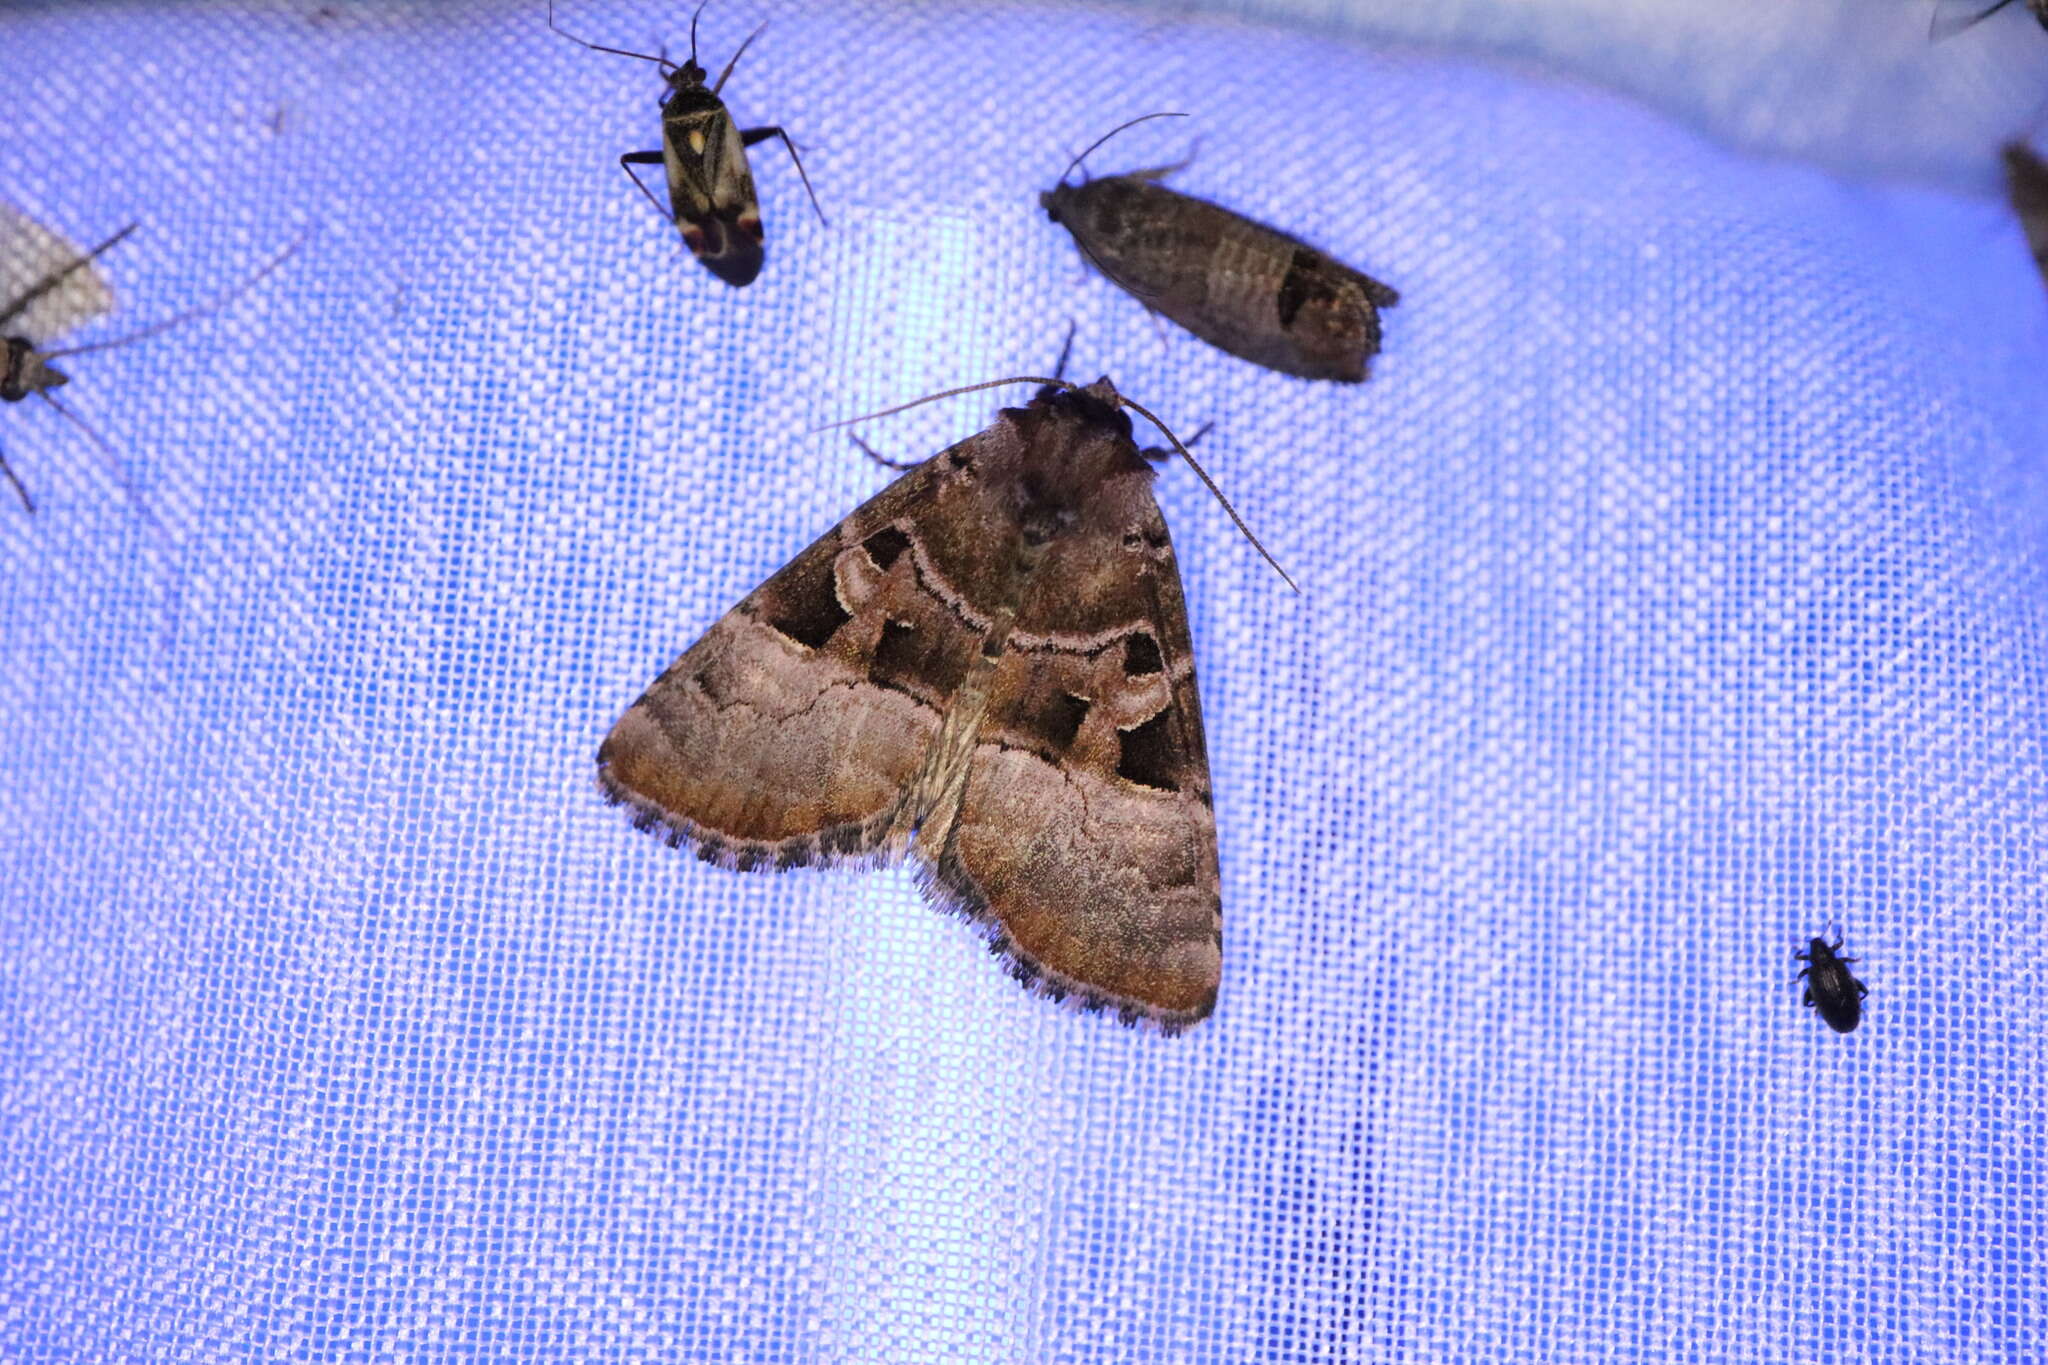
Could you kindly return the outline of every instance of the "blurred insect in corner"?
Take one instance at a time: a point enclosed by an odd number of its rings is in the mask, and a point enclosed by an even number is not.
[[[297,239],[236,286],[196,307],[112,339],[65,347],[52,347],[55,339],[110,311],[115,300],[97,259],[136,230],[132,222],[86,252],[19,210],[0,202],[0,349],[0,402],[17,403],[34,394],[75,424],[106,458],[115,478],[133,505],[142,508],[120,459],[90,425],[53,392],[69,382],[69,375],[53,362],[140,342],[220,310],[281,265],[302,243]],[[0,449],[0,471],[29,512],[36,510],[32,495]]]
[[[2048,163],[2024,143],[2016,140],[2005,145],[2002,151],[2009,200],[2021,223],[2031,253],[2044,281],[2048,284]]]
[[[1945,40],[1973,27],[2012,5],[2016,0],[1996,0],[1988,6],[1969,14],[1959,13],[1960,3],[1938,0],[1930,20],[1929,33],[1930,41]],[[2023,0],[2025,6],[2044,30],[2048,30],[2048,0]]]
[[[675,224],[691,252],[716,276],[737,288],[753,282],[762,267],[765,251],[765,232],[745,149],[772,137],[780,139],[794,163],[821,224],[826,222],[794,143],[779,125],[739,130],[719,95],[741,56],[766,25],[756,28],[735,52],[713,85],[705,86],[706,71],[697,61],[696,29],[704,4],[700,3],[691,20],[691,57],[679,66],[665,57],[591,43],[557,26],[550,0],[547,23],[552,31],[590,50],[656,62],[667,86],[662,102],[663,145],[660,149],[622,153],[619,164],[659,213],[662,206],[634,169],[637,165],[664,165],[670,204],[662,216]]]
[[[1832,945],[1821,937],[1812,937],[1805,952],[1795,950],[1794,958],[1809,963],[1794,976],[1793,981],[1807,980],[1802,1004],[1816,1010],[1833,1031],[1846,1034],[1856,1029],[1861,1020],[1862,1002],[1869,992],[1847,969],[1859,959],[1839,956],[1842,940],[1838,934]]]

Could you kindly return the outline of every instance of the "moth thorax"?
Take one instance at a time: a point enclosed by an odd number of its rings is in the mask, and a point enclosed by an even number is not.
[[[34,347],[25,337],[7,337],[4,369],[0,369],[0,401],[17,402],[34,392],[58,387],[68,382],[68,376],[42,359]]]

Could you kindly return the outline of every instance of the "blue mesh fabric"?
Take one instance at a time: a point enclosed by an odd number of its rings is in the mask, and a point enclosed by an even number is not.
[[[726,89],[737,117],[791,129],[832,223],[821,227],[775,146],[754,154],[771,240],[761,280],[735,292],[697,268],[612,162],[655,134],[653,68],[552,38],[536,7],[28,8],[0,15],[0,191],[78,241],[143,224],[106,262],[121,303],[98,337],[198,302],[303,232],[301,253],[222,315],[139,346],[78,358],[66,397],[121,462],[40,403],[0,413],[0,440],[42,507],[0,506],[0,1350],[11,1360],[2037,1362],[2048,1358],[2043,738],[2048,685],[2048,295],[1995,200],[1740,152],[1628,97],[1527,64],[1135,10],[719,4],[700,39],[714,71],[760,17],[775,16]],[[1291,597],[1182,468],[1159,479],[1187,582],[1217,791],[1227,935],[1218,1015],[1171,1042],[1029,998],[901,872],[734,875],[636,834],[592,789],[594,747],[619,710],[719,613],[888,477],[820,424],[948,385],[1048,367],[1071,317],[1080,378],[1102,372],[1185,432],[1214,419],[1202,457],[1306,593]],[[1122,118],[1161,107],[1195,115],[1133,131],[1098,158],[1103,171],[1197,155],[1177,183],[1291,228],[1403,291],[1372,383],[1316,386],[1257,370],[1147,321],[1035,209],[1066,155]],[[1833,919],[1873,993],[1863,1029],[1837,1037],[1799,1007],[1790,951]],[[869,433],[898,457],[977,431],[1017,391],[924,408]],[[617,3],[563,12],[575,30],[622,47],[686,42],[683,12]]]

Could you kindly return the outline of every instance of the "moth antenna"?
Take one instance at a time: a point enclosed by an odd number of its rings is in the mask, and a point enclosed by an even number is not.
[[[1069,327],[1055,369],[1055,377],[1063,379],[1066,366],[1070,357],[1072,345],[1076,334],[1077,324],[1074,320],[1070,318]]]
[[[121,347],[144,340],[168,330],[218,311],[234,301],[279,267],[304,244],[305,238],[303,234],[274,256],[251,275],[221,295],[167,319],[114,339],[47,352],[46,358],[55,359]]]
[[[889,408],[825,424],[811,429],[811,434],[845,427],[893,415],[924,405],[952,397],[1003,386],[1026,383],[1071,390],[1077,387],[1061,379],[1027,375],[1010,377],[949,389]]]
[[[1930,17],[1929,42],[1941,41],[1951,38],[1975,26],[2008,6],[2014,0],[1997,0],[1987,8],[1957,23],[1943,23],[1942,18],[1942,7],[1938,0]]]
[[[723,85],[748,47],[768,25],[764,20],[742,43],[732,56],[709,92],[714,96],[718,95]],[[693,64],[695,61],[695,47],[693,31]],[[816,207],[815,196],[813,196],[814,209]],[[810,188],[806,179],[806,189]],[[693,15],[693,30],[695,20]],[[801,163],[799,167],[801,174]]]
[[[1187,113],[1176,111],[1160,111],[1137,117],[1117,126],[1108,133],[1099,138],[1070,162],[1059,178],[1059,183],[1065,183],[1067,176],[1091,153],[1119,133],[1131,127],[1149,120],[1170,117],[1187,117]]]
[[[584,47],[589,50],[651,61],[665,67],[672,65],[665,58],[630,50],[601,45],[581,38],[559,27],[554,18],[554,0],[549,0],[547,24],[550,29],[559,35]]]
[[[59,285],[67,278],[131,234],[139,224],[132,222],[72,262],[52,272],[12,302],[4,312],[0,312],[0,325],[6,324],[25,311],[30,304]]]
[[[1301,592],[1299,586],[1263,545],[1242,518],[1215,482],[1168,427],[1148,410],[1129,398],[1118,394],[1120,403],[1143,416],[1157,428],[1218,501],[1236,526],[1257,551],[1298,596]]]
[[[15,490],[28,513],[34,514],[35,506],[29,493],[22,481],[15,475],[5,457],[4,451],[0,451],[0,474],[4,474]]]

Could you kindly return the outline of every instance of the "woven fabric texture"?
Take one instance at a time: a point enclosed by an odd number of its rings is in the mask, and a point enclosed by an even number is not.
[[[2048,297],[2002,204],[1743,154],[1627,97],[1538,69],[1221,19],[1054,7],[718,4],[698,37],[714,73],[758,21],[773,18],[725,88],[736,118],[796,137],[830,225],[819,224],[778,144],[752,154],[770,239],[761,279],[737,292],[700,269],[614,163],[656,139],[656,71],[551,36],[538,6],[32,7],[0,13],[0,194],[79,243],[142,223],[104,262],[120,303],[80,338],[108,337],[203,301],[303,234],[299,253],[215,318],[74,362],[64,398],[106,446],[38,401],[0,412],[0,442],[40,507],[0,504],[0,1351],[8,1361],[1852,1362],[2048,1361],[2048,976],[2042,972],[2048,817]],[[1216,1017],[1170,1041],[1030,998],[901,871],[735,875],[637,834],[593,790],[593,751],[618,712],[725,608],[890,477],[821,425],[948,386],[1050,367],[1072,319],[1075,378],[1104,374],[1183,432],[1216,422],[1197,453],[1305,592],[1291,596],[1184,468],[1160,471],[1196,640],[1221,839],[1227,955]],[[1193,115],[1132,130],[1094,159],[1100,172],[1194,158],[1174,183],[1299,233],[1402,291],[1368,385],[1315,385],[1258,370],[1152,321],[1084,263],[1035,202],[1070,154],[1122,119],[1160,108]],[[1834,921],[1872,992],[1863,1028],[1838,1037],[1800,1006],[1791,951]],[[864,433],[897,458],[973,433],[1027,388],[924,407]],[[614,2],[563,10],[564,25],[607,45],[684,50],[686,13]]]

